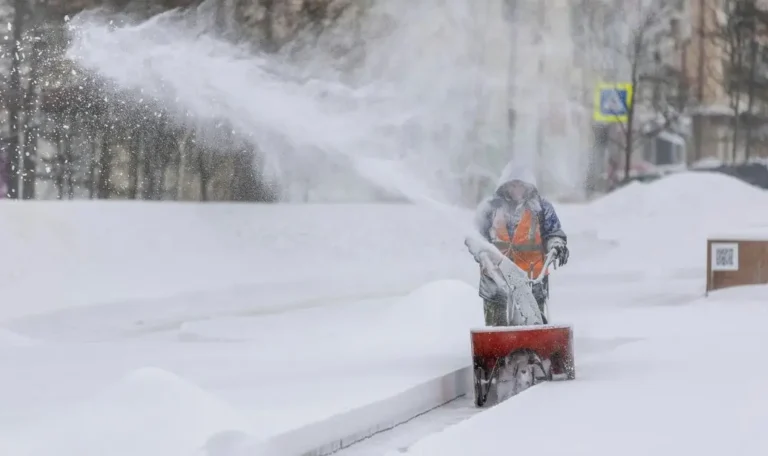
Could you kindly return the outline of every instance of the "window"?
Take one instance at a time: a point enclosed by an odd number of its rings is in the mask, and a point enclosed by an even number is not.
[[[656,137],[655,140],[656,158],[655,165],[660,166],[676,164],[675,160],[673,148],[673,144],[659,137]]]
[[[680,23],[679,19],[675,18],[671,18],[673,19],[670,19],[670,32],[672,37],[676,40],[680,39]]]
[[[644,160],[650,163],[654,163],[653,142],[652,140],[645,140],[643,146],[643,156]]]

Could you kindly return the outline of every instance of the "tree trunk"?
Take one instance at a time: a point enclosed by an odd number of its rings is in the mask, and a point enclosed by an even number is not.
[[[628,182],[630,178],[634,141],[634,109],[635,111],[634,94],[633,96],[633,100],[627,100],[627,120],[625,128],[625,136],[624,153],[625,157],[624,170],[624,181]],[[631,82],[633,89],[633,94],[638,91],[638,64],[639,54],[637,51],[633,58],[631,73]]]
[[[267,52],[273,52],[277,51],[278,47],[275,36],[274,21],[275,23],[275,8],[276,0],[261,0],[260,2],[262,7],[265,8],[265,18],[262,27],[264,39],[262,46]]]
[[[43,46],[43,40],[36,34],[33,38],[30,60],[29,81],[24,103],[25,109],[25,118],[23,130],[24,134],[24,141],[22,195],[25,200],[30,200],[36,198],[36,189],[37,157],[39,134],[36,122],[38,114],[37,109],[38,100],[37,87],[37,83],[40,76],[41,54]]]
[[[736,159],[740,130],[740,114],[741,96],[740,91],[736,90],[736,91],[731,97],[731,106],[733,110],[734,114],[733,119],[733,133],[732,140],[731,159],[731,163],[735,163]]]
[[[173,131],[165,117],[157,128],[158,146],[155,150],[154,154],[156,158],[155,162],[156,168],[154,174],[155,179],[154,196],[154,200],[163,200],[166,196],[166,182],[167,170],[171,163],[177,147]]]
[[[739,140],[741,117],[740,106],[741,108],[741,74],[739,74],[739,80],[731,90],[731,98],[730,102],[734,112],[733,123],[733,140],[731,154],[731,163],[735,164],[736,160]],[[744,40],[742,39],[741,30],[738,29],[733,32],[734,36],[732,38],[734,45],[732,52],[732,62],[739,71],[743,70],[743,62],[742,53],[744,44]]]
[[[157,172],[157,181],[155,189],[155,200],[161,200],[165,199],[166,189],[166,183],[167,171],[170,161],[170,156],[165,154],[160,162],[160,168]]]
[[[89,194],[89,198],[92,199],[96,196],[97,190],[96,169],[99,162],[101,150],[99,146],[101,138],[101,136],[94,128],[90,135],[90,143],[91,151],[89,163],[88,178]]]
[[[157,139],[155,134],[151,138],[147,138],[143,152],[142,193],[142,200],[151,200],[154,193],[154,176],[153,169],[154,153],[149,151],[157,151]]]
[[[183,196],[186,178],[187,145],[192,135],[193,130],[191,128],[185,132],[184,132],[178,144],[179,162],[177,173],[177,181],[176,196],[177,200],[183,200]]]
[[[137,199],[139,192],[139,177],[140,155],[142,152],[144,144],[144,137],[141,127],[134,132],[132,143],[129,152],[129,182],[128,199]]]
[[[706,12],[708,7],[704,0],[699,0],[698,10],[699,8],[698,41],[697,84],[697,101],[700,107],[704,101],[704,88],[705,64],[707,57],[705,54],[705,40]],[[703,141],[703,130],[702,126],[703,118],[700,113],[693,121],[695,140],[694,160],[697,161],[702,157]]]
[[[750,156],[752,141],[752,131],[755,117],[753,114],[753,110],[755,98],[755,85],[757,52],[758,44],[753,31],[749,44],[750,44],[750,71],[748,83],[746,128],[745,135],[745,162],[749,160]]]
[[[206,168],[205,159],[205,149],[202,147],[198,147],[198,169],[200,177],[200,195],[201,201],[208,201],[208,185],[210,176]]]
[[[111,147],[112,139],[109,132],[105,132],[103,136],[99,161],[98,196],[99,199],[108,199],[111,193],[112,153]]]
[[[72,143],[71,126],[74,119],[68,118],[65,125],[70,125],[70,129],[65,130],[63,137],[64,141],[63,154],[63,166],[64,180],[66,184],[67,192],[67,198],[71,200],[74,199],[74,193],[73,164]],[[72,115],[69,113],[68,117]]]
[[[23,37],[22,30],[24,19],[26,0],[15,0],[12,27],[12,40],[10,52],[11,60],[10,73],[8,83],[8,110],[9,132],[7,174],[8,180],[8,198],[19,199],[19,187],[21,172],[21,153],[19,133],[19,118],[22,107],[21,64],[21,44]]]
[[[57,199],[62,200],[64,197],[64,159],[65,151],[64,153],[66,139],[61,131],[61,128],[57,127],[58,132],[57,145],[57,150],[55,158],[54,175],[54,183],[57,194]]]

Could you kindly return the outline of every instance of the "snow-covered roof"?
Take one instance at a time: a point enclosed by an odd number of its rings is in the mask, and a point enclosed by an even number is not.
[[[768,242],[768,226],[763,227],[756,227],[724,232],[718,232],[712,233],[707,237],[711,241],[721,241],[725,242],[730,241],[763,241]]]

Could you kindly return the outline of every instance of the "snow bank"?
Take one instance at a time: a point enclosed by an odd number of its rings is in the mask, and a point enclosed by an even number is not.
[[[0,328],[0,347],[19,347],[34,346],[40,343],[29,337],[10,331]]]
[[[402,422],[467,392],[466,387],[456,383],[467,376],[469,328],[482,324],[482,305],[475,288],[459,280],[442,280],[423,285],[406,296],[371,299],[264,315],[213,318],[183,324],[179,331],[97,343],[43,344],[32,349],[0,346],[0,356],[6,363],[0,367],[0,444],[0,453],[24,456],[97,455],[111,440],[122,449],[108,454],[176,455],[205,445],[207,454],[227,454],[245,435],[250,443],[275,447],[325,448],[365,437],[389,425]],[[98,322],[100,313],[80,316]]]
[[[142,368],[131,372],[115,384],[75,407],[58,411],[30,430],[22,429],[13,434],[13,440],[5,438],[0,444],[0,453],[18,456],[48,456],[54,454],[62,456],[128,456],[145,455],[190,456],[201,448],[209,436],[227,430],[238,429],[247,425],[247,421],[230,406],[186,380],[170,372],[156,368]]]
[[[207,456],[274,456],[297,455],[329,455],[360,441],[404,423],[433,409],[461,397],[472,393],[471,367],[467,366],[415,385],[391,396],[304,426],[262,441],[239,434],[216,435],[206,444]]]
[[[641,271],[645,274],[661,274],[660,262],[681,260],[680,267],[699,270],[705,268],[706,239],[715,233],[726,232],[757,226],[768,226],[768,213],[763,208],[768,206],[768,192],[737,179],[720,173],[698,172],[684,172],[670,175],[649,183],[633,183],[586,205],[578,211],[578,216],[569,218],[566,228],[580,232],[593,231],[602,242],[615,242],[619,246],[600,258],[600,263],[591,267],[616,272],[626,270]]]
[[[665,215],[678,215],[682,213],[690,217],[710,216],[713,214],[726,212],[730,215],[744,207],[758,203],[768,202],[768,192],[734,177],[715,172],[683,172],[669,175],[658,180],[647,183],[633,182],[628,185],[590,203],[590,211],[593,215],[614,218],[622,216],[633,217],[651,217]]]
[[[0,266],[0,286],[4,298],[0,306],[0,320],[76,307],[116,302],[168,298],[181,293],[207,291],[224,292],[236,287],[263,285],[291,290],[309,282],[334,288],[333,297],[348,293],[356,281],[367,283],[369,292],[381,292],[400,279],[452,276],[475,267],[466,254],[462,241],[469,213],[456,210],[431,210],[423,206],[390,204],[372,205],[298,205],[192,204],[84,201],[80,202],[0,202],[0,250],[4,259]],[[387,277],[389,284],[377,285],[377,277]],[[259,290],[249,290],[247,296],[259,295]],[[316,299],[323,290],[311,291]],[[270,304],[251,302],[254,306]]]
[[[475,287],[459,280],[443,280],[427,283],[402,298],[389,298],[295,311],[289,313],[252,317],[228,317],[184,323],[177,334],[180,339],[190,341],[246,341],[267,346],[278,346],[286,353],[302,353],[308,349],[306,341],[311,340],[313,357],[320,359],[333,358],[336,362],[353,361],[372,353],[380,361],[389,356],[402,360],[412,355],[423,356],[427,353],[446,353],[465,349],[470,328],[483,325],[482,302]],[[363,307],[360,312],[353,310],[352,306]],[[297,324],[296,322],[317,322],[317,324]],[[352,321],[350,317],[359,315],[361,319]],[[335,325],[319,323],[337,321]]]

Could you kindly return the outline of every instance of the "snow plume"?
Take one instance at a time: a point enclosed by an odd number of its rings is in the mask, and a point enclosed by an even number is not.
[[[325,31],[320,40],[296,40],[274,54],[256,53],[216,37],[210,5],[186,12],[171,11],[136,24],[98,12],[82,13],[71,20],[72,41],[67,54],[76,64],[124,90],[155,98],[181,122],[203,125],[225,125],[257,145],[263,155],[265,169],[280,183],[289,199],[309,198],[325,200],[379,199],[383,193],[417,201],[475,204],[481,193],[488,191],[511,154],[507,114],[511,26],[502,0],[392,0],[377,2],[356,17]],[[536,134],[519,128],[517,136]],[[339,58],[338,49],[346,47],[348,52]]]

